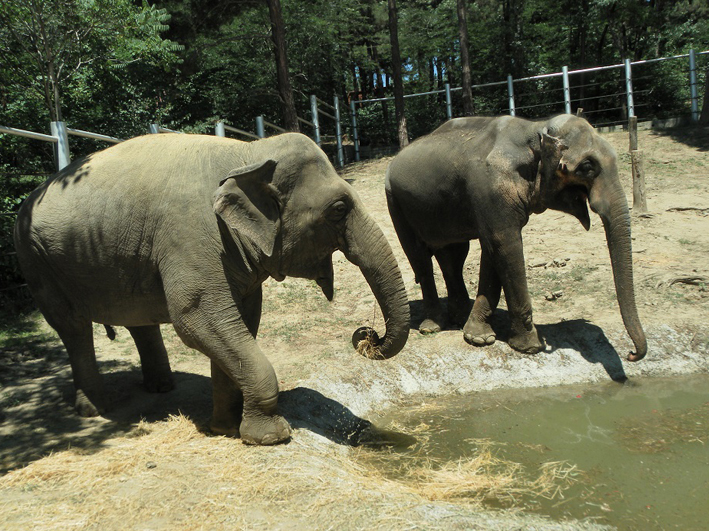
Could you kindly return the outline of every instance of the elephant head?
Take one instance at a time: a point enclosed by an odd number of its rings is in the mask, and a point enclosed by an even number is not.
[[[537,177],[535,208],[536,212],[549,208],[573,214],[588,231],[591,226],[587,205],[600,216],[605,229],[619,305],[624,324],[635,346],[635,352],[628,355],[629,361],[638,361],[646,355],[647,344],[644,332],[638,316],[634,292],[631,243],[630,216],[625,193],[619,180],[615,151],[609,143],[594,131],[591,125],[584,119],[568,115],[562,115],[551,119],[539,134],[539,169]]]
[[[230,231],[233,238],[239,241],[253,259],[263,266],[267,273],[278,281],[290,276],[315,280],[329,301],[334,295],[332,255],[335,250],[341,250],[346,258],[360,268],[380,305],[386,325],[386,335],[380,339],[372,329],[365,327],[358,329],[353,336],[353,343],[358,344],[365,338],[367,348],[357,348],[360,353],[373,359],[385,359],[396,355],[406,343],[409,331],[409,311],[407,294],[396,260],[386,238],[376,223],[365,211],[364,206],[352,187],[338,176],[324,153],[304,135],[284,134],[254,146],[255,163],[235,169],[222,181],[215,195],[214,210]]]

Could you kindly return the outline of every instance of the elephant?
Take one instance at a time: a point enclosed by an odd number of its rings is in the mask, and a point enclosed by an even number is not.
[[[171,370],[159,325],[171,322],[182,342],[210,358],[213,402],[211,432],[238,437],[245,443],[267,445],[289,440],[292,428],[277,411],[279,389],[275,371],[256,342],[261,316],[263,283],[269,276],[280,282],[288,276],[315,280],[328,300],[334,298],[332,252],[339,250],[361,270],[382,310],[387,332],[381,338],[368,326],[356,331],[352,342],[367,339],[365,356],[382,360],[398,354],[406,343],[410,329],[407,292],[388,241],[352,187],[338,175],[322,150],[304,134],[288,133],[251,142],[205,135],[170,134],[148,135],[131,139],[72,163],[30,194],[20,209],[14,234],[17,256],[33,297],[47,322],[55,329],[68,352],[76,394],[75,408],[82,417],[104,414],[107,404],[94,350],[92,323],[127,327],[137,346],[146,390],[160,393],[174,388]]]
[[[590,219],[587,205],[600,216],[606,233],[617,297],[623,322],[635,348],[628,356],[629,361],[638,361],[646,355],[647,344],[636,306],[633,282],[629,207],[618,175],[616,152],[583,117],[566,114],[537,121],[512,116],[455,118],[446,122],[431,133],[415,141],[395,156],[388,166],[385,187],[389,211],[400,242],[421,287],[425,317],[419,328],[422,333],[438,332],[448,323],[462,326],[465,341],[475,346],[492,345],[497,339],[490,321],[503,289],[511,321],[510,347],[523,353],[534,354],[546,348],[533,323],[531,298],[528,291],[521,231],[532,215],[551,209],[574,215],[588,231]],[[462,273],[471,239],[479,239],[481,249],[478,290],[472,306]],[[443,275],[448,295],[448,313],[444,316],[433,275],[432,256],[436,258]]]

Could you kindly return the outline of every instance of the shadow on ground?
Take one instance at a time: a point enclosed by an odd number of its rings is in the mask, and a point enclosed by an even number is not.
[[[208,377],[175,371],[176,389],[169,393],[155,394],[146,392],[141,385],[142,376],[139,369],[122,367],[114,361],[113,363],[100,363],[111,409],[103,417],[85,418],[79,416],[73,407],[74,389],[68,362],[58,363],[46,373],[32,377],[20,376],[13,383],[3,386],[3,399],[0,411],[0,474],[27,464],[51,453],[73,447],[89,451],[99,451],[108,439],[124,435],[143,419],[152,422],[163,420],[180,413],[192,419],[207,421],[211,404],[211,385]]]
[[[172,415],[181,414],[192,420],[200,431],[208,433],[207,425],[211,414],[211,381],[207,376],[179,371],[174,372],[175,389],[167,393],[148,393],[142,386],[142,371],[133,361],[116,359],[99,360],[99,367],[106,387],[110,409],[102,418],[83,418],[76,414],[73,404],[75,394],[68,359],[62,346],[54,336],[37,331],[36,323],[18,321],[6,327],[9,333],[0,344],[0,475],[48,455],[74,446],[88,452],[100,451],[108,440],[126,435],[139,421],[157,422],[166,420]],[[405,435],[379,429],[370,422],[354,415],[348,408],[312,389],[297,388],[281,393],[279,407],[293,427],[313,431],[338,444],[354,446],[384,447],[412,445],[416,440]]]
[[[537,325],[537,329],[552,352],[559,349],[570,349],[578,352],[589,363],[602,365],[609,377],[614,381],[623,382],[627,380],[621,358],[601,328],[584,319],[575,319],[552,324]],[[498,341],[508,343],[510,336],[510,319],[508,311],[503,309],[497,309],[493,315],[491,325],[496,333]],[[417,330],[424,318],[423,300],[410,301],[411,321],[411,328]],[[461,330],[461,347],[473,348],[464,343]],[[441,298],[442,304],[445,312],[447,299]]]
[[[666,136],[690,146],[694,147],[704,152],[709,151],[709,127],[703,126],[691,126],[689,127],[680,127],[663,130],[655,130],[654,134],[658,136]]]
[[[609,341],[601,328],[583,319],[576,319],[552,324],[537,326],[538,330],[552,350],[563,349],[571,349],[579,352],[582,357],[589,363],[601,365],[611,379],[617,382],[625,382],[627,379],[620,356],[617,351]]]
[[[279,410],[289,422],[294,429],[303,428],[318,434],[338,444],[350,446],[364,446],[372,448],[394,447],[401,448],[410,446],[417,442],[415,438],[405,434],[393,431],[380,429],[370,422],[357,416],[344,406],[338,402],[329,398],[314,390],[302,387],[298,387],[292,390],[281,392],[279,399]]]

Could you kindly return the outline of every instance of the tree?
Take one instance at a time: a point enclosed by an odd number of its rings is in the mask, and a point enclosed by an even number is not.
[[[469,56],[466,0],[457,0],[457,8],[460,48],[460,57],[462,72],[462,80],[463,102],[464,114],[467,116],[473,116],[474,110],[472,96],[472,79]]]
[[[292,131],[298,132],[300,131],[294,99],[290,81],[286,48],[285,27],[283,20],[280,0],[267,0],[272,31],[272,38],[274,45],[274,51],[276,67],[278,92],[282,102],[284,123],[286,129]]]
[[[405,111],[403,82],[402,71],[402,64],[400,55],[398,35],[398,17],[397,13],[396,0],[388,0],[388,17],[391,48],[391,55],[392,73],[394,88],[394,93],[395,111],[397,123],[398,140],[400,148],[405,147],[409,142]]]
[[[43,99],[53,121],[63,120],[62,97],[64,87],[81,71],[94,62],[105,61],[119,67],[137,61],[145,60],[165,63],[176,60],[174,53],[180,49],[179,45],[161,38],[160,33],[166,30],[169,16],[165,11],[144,3],[142,7],[137,7],[129,0],[95,0],[91,2],[81,2],[74,0],[27,0],[20,2],[9,0],[0,0],[0,58],[25,87],[38,91]]]

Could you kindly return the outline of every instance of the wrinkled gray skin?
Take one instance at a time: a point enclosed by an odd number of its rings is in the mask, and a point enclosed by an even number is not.
[[[287,134],[251,143],[209,136],[185,135],[153,135],[130,140],[71,164],[32,193],[21,208],[14,232],[19,261],[41,312],[62,338],[70,359],[76,391],[76,408],[82,416],[96,416],[106,410],[104,389],[97,367],[92,335],[92,322],[128,327],[140,354],[145,386],[150,391],[169,391],[173,386],[171,371],[158,324],[172,322],[183,343],[206,354],[211,360],[214,405],[211,428],[215,433],[239,436],[249,444],[273,444],[290,438],[290,426],[276,411],[279,390],[275,372],[255,341],[261,316],[262,282],[270,276],[280,281],[288,275],[316,280],[329,300],[333,295],[332,253],[338,249],[363,272],[382,309],[387,329],[381,341],[371,329],[359,334],[374,337],[376,345],[369,357],[390,358],[402,349],[408,337],[409,313],[405,288],[395,258],[382,232],[366,212],[354,190],[336,174],[323,152],[304,135]]]
[[[527,286],[521,231],[532,213],[540,213],[549,208],[573,214],[588,231],[590,224],[587,203],[600,217],[605,228],[618,300],[623,320],[636,349],[627,359],[633,361],[641,360],[647,352],[646,339],[638,316],[634,295],[629,212],[624,191],[619,181],[615,151],[584,119],[570,115],[560,115],[545,121],[534,122],[514,117],[478,117],[453,119],[409,146],[393,159],[387,172],[386,191],[390,213],[400,240],[422,289],[426,318],[420,326],[420,332],[437,332],[446,324],[439,301],[433,274],[431,257],[435,256],[442,270],[448,294],[448,320],[463,327],[465,341],[477,346],[491,345],[497,338],[489,322],[503,289],[511,318],[512,332],[509,345],[518,351],[533,354],[545,347],[533,323],[531,301]],[[462,272],[471,239],[480,239],[481,251],[478,293],[471,308]]]

